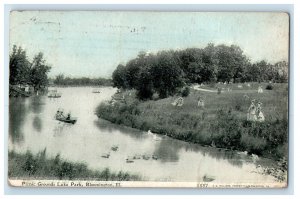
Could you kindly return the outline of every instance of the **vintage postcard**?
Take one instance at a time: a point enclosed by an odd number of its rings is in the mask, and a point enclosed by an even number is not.
[[[289,14],[279,12],[136,12],[114,11],[12,11],[10,15],[9,54],[9,101],[8,182],[11,186],[34,187],[182,187],[205,188],[284,188],[288,186],[288,122]]]

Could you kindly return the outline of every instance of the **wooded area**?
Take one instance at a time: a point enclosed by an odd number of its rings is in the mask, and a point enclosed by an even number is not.
[[[225,83],[252,82],[265,82],[269,81],[276,82],[287,82],[288,78],[288,63],[283,61],[272,64],[264,60],[254,63],[247,57],[239,46],[233,45],[229,46],[225,45],[219,45],[209,44],[204,48],[190,48],[183,50],[176,50],[161,51],[155,54],[150,53],[140,52],[136,58],[129,61],[125,65],[119,64],[112,76],[114,85],[119,88],[129,89],[133,88],[137,90],[138,97],[142,99],[150,99],[155,92],[162,98],[175,94],[177,90],[188,84],[197,83],[206,83],[208,84],[220,82]]]

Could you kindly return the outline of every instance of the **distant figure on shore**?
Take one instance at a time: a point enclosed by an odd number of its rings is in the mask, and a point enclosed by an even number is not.
[[[251,84],[248,83],[247,86],[250,87],[251,87]]]
[[[243,85],[240,84],[236,87],[240,88],[243,88]]]
[[[198,100],[198,105],[197,103],[198,107],[203,108],[204,108],[204,99],[201,97],[199,97]]]
[[[261,105],[263,104],[260,102],[259,102],[257,106],[257,121],[260,122],[264,122],[265,120],[264,114],[263,114]]]
[[[258,93],[263,93],[263,90],[261,86],[259,86],[258,89]]]
[[[173,103],[170,103],[174,106],[182,106],[184,102],[183,98],[181,97],[177,98]]]
[[[252,100],[251,103],[250,107],[248,109],[247,117],[247,121],[257,121],[257,118],[256,113],[257,109],[254,103],[255,103],[255,100]]]

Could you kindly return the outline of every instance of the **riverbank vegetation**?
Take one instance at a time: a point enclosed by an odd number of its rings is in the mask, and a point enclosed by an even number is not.
[[[112,86],[112,81],[111,79],[101,78],[90,78],[86,77],[76,78],[66,77],[62,74],[61,74],[57,76],[56,76],[53,82],[56,86]]]
[[[241,151],[245,151],[274,159],[279,159],[287,156],[288,136],[287,103],[287,84],[275,84],[273,90],[265,90],[263,94],[258,94],[256,90],[246,90],[238,89],[237,85],[233,84],[231,92],[224,92],[220,94],[208,92],[204,92],[192,89],[190,95],[184,98],[184,103],[180,108],[171,104],[178,96],[174,96],[162,99],[143,101],[138,100],[134,95],[135,91],[129,90],[114,95],[114,99],[121,98],[124,96],[124,100],[111,103],[103,103],[99,105],[96,111],[97,116],[115,123],[147,131],[164,135],[189,142]],[[266,118],[265,122],[253,122],[247,121],[247,110],[250,103],[250,99],[256,99],[264,104],[263,111]],[[197,102],[199,97],[205,98],[205,108],[197,107]],[[244,97],[246,91],[249,99]]]
[[[240,47],[233,45],[229,46],[209,44],[204,48],[192,48],[174,51],[162,51],[155,54],[141,52],[136,58],[129,61],[124,65],[119,64],[112,76],[114,85],[123,91],[114,95],[110,102],[100,104],[96,111],[97,116],[115,123],[139,129],[169,136],[178,139],[194,143],[235,150],[245,151],[276,159],[287,157],[288,146],[288,87],[287,83],[288,77],[288,62],[282,61],[272,64],[264,60],[254,63],[245,55]],[[247,120],[247,113],[252,101],[263,106],[262,112],[265,118],[263,122]],[[179,106],[175,99],[180,100]]]
[[[29,179],[48,179],[71,180],[86,180],[109,181],[129,181],[140,180],[140,177],[137,175],[133,175],[126,172],[121,171],[116,173],[111,171],[107,168],[101,171],[97,170],[93,170],[89,169],[85,163],[76,163],[64,160],[57,153],[56,157],[47,157],[46,150],[45,148],[44,150],[35,155],[28,151],[24,154],[19,154],[13,151],[9,151],[8,158],[8,178]]]

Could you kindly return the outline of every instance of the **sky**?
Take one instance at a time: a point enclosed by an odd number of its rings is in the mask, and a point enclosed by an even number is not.
[[[59,74],[72,77],[102,77],[109,78],[119,63],[125,64],[131,59],[136,57],[140,51],[155,53],[162,50],[193,48],[204,48],[208,43],[232,45],[239,45],[252,62],[264,60],[273,63],[280,61],[288,61],[289,37],[289,17],[286,13],[239,12],[144,12],[86,11],[14,11],[10,15],[10,50],[13,45],[20,46],[26,50],[29,59],[39,52],[43,53],[47,63],[52,67],[49,76],[54,77]]]

